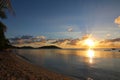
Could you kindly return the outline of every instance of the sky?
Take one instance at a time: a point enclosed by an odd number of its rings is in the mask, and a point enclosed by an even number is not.
[[[91,34],[96,38],[116,38],[120,37],[120,20],[119,18],[116,22],[115,20],[120,17],[120,0],[11,0],[12,5],[14,10],[16,14],[16,16],[13,16],[9,13],[7,13],[8,17],[8,19],[4,19],[3,22],[7,25],[7,29],[6,36],[7,37],[9,38],[18,36],[23,35],[42,36],[40,35],[45,36],[48,38],[79,38],[86,34]]]

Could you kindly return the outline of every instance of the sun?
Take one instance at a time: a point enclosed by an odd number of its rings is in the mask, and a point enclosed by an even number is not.
[[[85,44],[89,46],[90,47],[94,46],[94,41],[91,39],[86,39],[85,42]]]

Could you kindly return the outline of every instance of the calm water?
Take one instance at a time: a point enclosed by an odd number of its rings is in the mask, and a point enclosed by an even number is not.
[[[48,49],[43,50],[39,49],[19,49],[21,50],[16,50],[18,54],[28,59],[31,63],[42,66],[50,70],[61,73],[65,75],[77,78],[81,80],[120,80],[120,52],[119,52],[116,50],[111,51],[97,50],[70,50],[52,49]]]

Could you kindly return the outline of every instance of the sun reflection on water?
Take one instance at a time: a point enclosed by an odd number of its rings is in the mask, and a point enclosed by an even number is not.
[[[89,63],[93,64],[91,63],[93,63],[93,59],[95,54],[94,50],[90,49],[87,51],[87,56],[89,59]]]

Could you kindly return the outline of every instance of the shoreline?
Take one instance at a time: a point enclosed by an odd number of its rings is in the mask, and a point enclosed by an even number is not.
[[[15,54],[12,52],[0,52],[0,80],[73,80],[73,78],[57,73],[46,69],[40,66],[37,66],[33,64],[28,61],[23,59],[19,56]]]

